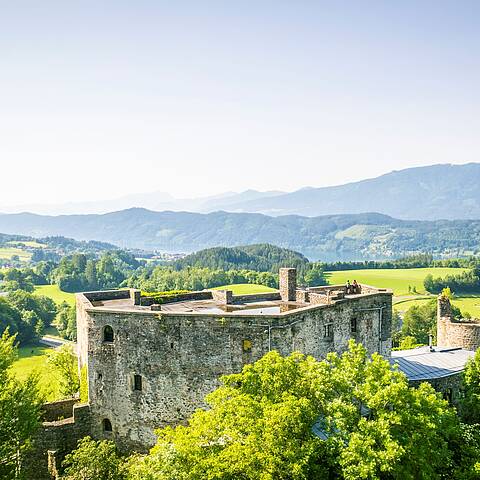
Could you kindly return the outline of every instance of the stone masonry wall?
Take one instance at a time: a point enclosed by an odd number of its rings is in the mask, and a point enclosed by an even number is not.
[[[293,302],[296,301],[296,268],[279,268],[279,287],[280,293],[282,300],[286,302],[291,301]]]
[[[78,315],[80,361],[88,365],[89,396],[92,420],[92,433],[95,438],[113,438],[122,449],[145,450],[155,442],[154,428],[181,423],[198,407],[204,406],[204,396],[219,386],[219,376],[240,371],[244,365],[256,361],[271,349],[276,349],[284,356],[296,350],[320,359],[330,351],[343,352],[351,338],[364,344],[370,354],[377,351],[385,355],[390,355],[391,339],[391,294],[385,293],[341,301],[332,306],[324,305],[296,310],[287,315],[200,315],[195,313],[111,312],[88,308],[87,304],[79,302]],[[103,329],[107,324],[114,330],[114,343],[103,343]],[[102,424],[105,418],[111,421],[113,433],[104,432]],[[135,390],[135,375],[141,376],[141,390]],[[356,327],[352,333],[352,319]]]
[[[440,296],[438,299],[437,310],[437,345],[441,347],[461,347],[467,350],[476,351],[480,346],[480,320],[463,320],[459,321],[453,318],[450,302],[448,298]]]
[[[23,469],[26,480],[51,480],[52,476],[49,472],[49,462],[59,470],[61,468],[61,464],[67,453],[71,452],[76,447],[78,440],[90,434],[91,429],[90,424],[90,410],[88,405],[75,404],[69,417],[60,420],[43,422],[33,439],[32,448],[29,452]]]

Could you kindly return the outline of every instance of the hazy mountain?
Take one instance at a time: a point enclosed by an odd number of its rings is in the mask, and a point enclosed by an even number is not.
[[[256,199],[229,205],[228,211],[254,212],[272,215],[283,215],[294,214],[308,216],[359,213],[375,211],[398,218],[427,220],[444,219],[461,219],[480,218],[480,163],[471,163],[463,165],[437,165],[413,168],[392,172],[375,178],[338,186],[319,188],[308,188],[267,198]]]
[[[297,216],[271,217],[259,214],[218,212],[207,214],[180,212],[155,212],[143,209],[130,209],[102,215],[43,216],[25,213],[21,214],[0,215],[0,232],[41,237],[52,235],[62,235],[81,240],[98,240],[111,243],[124,247],[175,252],[190,252],[215,246],[234,246],[261,243],[269,243],[298,251],[312,259],[332,260],[341,259],[360,259],[397,257],[416,252],[452,255],[480,253],[480,221],[405,221],[374,213],[350,215],[331,215],[312,218]]]
[[[230,205],[264,198],[285,193],[280,191],[270,191],[262,192],[254,190],[247,190],[243,192],[226,192],[221,194],[199,198],[177,199],[168,193],[159,191],[126,195],[115,199],[83,202],[72,202],[61,204],[26,204],[8,207],[0,206],[1,213],[14,213],[29,212],[46,215],[95,214],[100,214],[132,208],[144,208],[156,211],[170,210],[175,211],[209,212],[229,209]]]

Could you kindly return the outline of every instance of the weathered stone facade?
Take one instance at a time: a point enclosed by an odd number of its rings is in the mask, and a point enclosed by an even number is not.
[[[162,305],[160,312],[134,304],[135,293],[125,291],[122,299],[115,292],[114,301],[110,301],[110,292],[77,295],[77,320],[79,357],[80,367],[87,366],[89,399],[91,418],[91,434],[96,438],[112,438],[124,450],[145,450],[155,443],[154,428],[182,423],[195,409],[204,405],[204,396],[218,386],[221,375],[240,371],[244,365],[256,361],[273,348],[285,356],[296,350],[320,359],[330,352],[344,352],[350,339],[361,342],[370,353],[377,352],[389,356],[391,347],[392,295],[390,291],[371,289],[368,293],[332,300],[329,295],[316,289],[315,294],[329,297],[329,303],[297,304],[277,300],[278,310],[277,314],[239,312],[229,311],[228,306],[242,302],[263,301],[262,298],[278,298],[278,294],[266,296],[234,296],[221,293],[210,294],[211,301],[226,305],[222,313],[210,313],[208,308],[201,312],[196,310],[189,311],[189,304],[185,303],[168,311],[164,310],[168,305]],[[280,293],[288,298],[297,299],[297,291],[292,292],[292,269],[286,273],[287,286]],[[106,339],[105,332],[112,330],[113,336]],[[271,306],[260,304],[268,311]]]
[[[467,350],[476,351],[480,346],[480,320],[476,319],[467,319],[457,320],[453,317],[451,307],[450,300],[440,295],[438,299],[437,320],[437,345],[441,347],[460,347]]]

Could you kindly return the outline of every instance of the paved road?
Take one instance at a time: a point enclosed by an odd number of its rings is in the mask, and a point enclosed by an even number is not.
[[[56,348],[66,344],[71,345],[73,346],[76,351],[76,343],[63,339],[46,335],[41,338],[39,342],[40,343],[49,347]]]

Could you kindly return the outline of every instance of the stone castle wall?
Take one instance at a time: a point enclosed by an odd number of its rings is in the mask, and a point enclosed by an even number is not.
[[[336,304],[299,309],[286,315],[225,315],[189,313],[168,313],[147,311],[107,311],[89,307],[88,302],[79,301],[77,305],[78,338],[80,365],[88,365],[88,384],[92,423],[92,433],[95,438],[114,438],[121,449],[145,450],[155,442],[154,428],[181,423],[197,408],[204,406],[204,396],[218,387],[221,375],[240,371],[244,365],[255,361],[274,348],[285,356],[296,350],[323,359],[329,351],[343,352],[351,338],[364,344],[369,353],[378,352],[389,356],[391,344],[391,293],[380,293],[337,302]],[[106,325],[113,327],[115,341],[108,343],[103,342],[103,330]],[[113,432],[105,432],[103,426],[104,419],[111,421]],[[135,390],[137,374],[141,379],[141,390]]]
[[[472,320],[457,320],[453,317],[451,308],[450,299],[439,295],[437,307],[437,345],[440,347],[460,347],[469,350],[474,351],[480,348],[480,321],[476,319]]]

